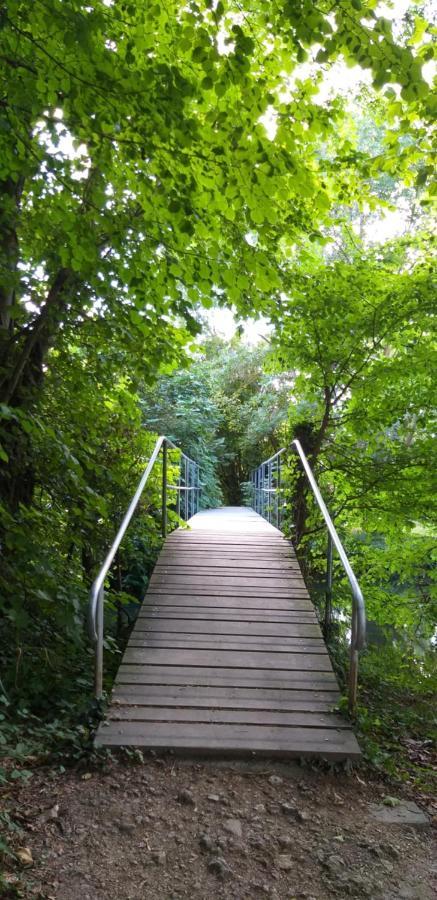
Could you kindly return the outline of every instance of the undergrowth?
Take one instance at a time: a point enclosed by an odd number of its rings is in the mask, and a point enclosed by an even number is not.
[[[437,656],[432,649],[418,656],[413,645],[402,642],[395,645],[371,646],[360,655],[358,701],[353,723],[363,754],[365,764],[374,772],[395,781],[409,786],[417,792],[431,794],[436,790],[437,690]],[[329,644],[330,655],[343,690],[347,692],[348,650],[343,642],[334,640]],[[344,696],[340,705],[345,714],[347,709],[347,697]]]

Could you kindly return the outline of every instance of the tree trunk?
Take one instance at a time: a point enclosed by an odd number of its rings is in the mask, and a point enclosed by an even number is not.
[[[302,423],[295,428],[294,437],[299,440],[314,472],[319,456],[323,446],[323,441],[330,422],[333,391],[325,386],[324,397],[324,413],[319,429],[315,430],[312,423]],[[309,485],[304,473],[300,472],[297,479],[293,494],[292,503],[294,512],[295,532],[295,541],[297,552],[306,532],[306,525],[309,513],[308,498]]]
[[[15,411],[2,429],[1,437],[3,449],[9,458],[0,464],[0,498],[13,513],[21,504],[29,505],[32,499],[34,486],[34,463],[31,444],[31,437],[23,422],[23,415],[32,411],[42,386],[44,375],[44,362],[53,339],[59,328],[69,289],[72,284],[72,272],[64,268],[58,271],[48,292],[45,303],[38,317],[23,337],[21,342],[14,340],[15,335],[11,335],[3,341],[2,378],[0,382],[0,402]]]

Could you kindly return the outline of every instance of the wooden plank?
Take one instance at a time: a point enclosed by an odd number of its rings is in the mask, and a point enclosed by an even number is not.
[[[169,606],[165,607],[152,607],[138,616],[137,623],[146,623],[151,620],[155,621],[162,620],[166,622],[171,620],[178,621],[188,620],[202,622],[239,623],[243,624],[252,622],[258,624],[268,623],[272,625],[282,626],[293,625],[306,625],[319,626],[314,613],[304,611],[291,613],[282,610],[266,613],[262,610],[234,610],[192,607]]]
[[[339,715],[308,711],[291,712],[283,709],[279,711],[235,709],[220,709],[164,706],[160,708],[117,704],[111,708],[108,717],[110,721],[135,722],[154,722],[217,723],[244,725],[273,725],[283,727],[289,726],[303,728],[331,729],[350,730],[350,724]]]
[[[207,574],[194,571],[187,574],[170,571],[162,573],[154,572],[151,577],[150,584],[155,586],[164,584],[170,586],[175,583],[179,585],[210,587],[234,587],[266,588],[270,585],[274,588],[284,588],[290,590],[295,586],[304,586],[302,576],[295,575],[283,576],[269,573],[264,576],[231,575]]]
[[[261,609],[253,610],[235,610],[207,608],[174,606],[152,607],[138,615],[137,623],[162,620],[166,622],[172,620],[177,621],[186,620],[204,622],[209,621],[214,622],[237,623],[243,624],[252,622],[258,624],[268,623],[272,625],[285,626],[296,624],[318,626],[318,621],[314,613],[310,611],[296,611],[292,613],[282,610],[267,613]]]
[[[171,565],[156,565],[153,574],[167,580],[172,580],[172,576],[189,576],[193,575],[197,578],[214,578],[217,584],[227,583],[222,579],[235,578],[240,580],[257,579],[261,585],[272,582],[273,586],[279,579],[283,580],[288,579],[293,583],[299,584],[304,582],[300,573],[294,568],[277,565],[269,567],[265,565],[257,570],[250,565],[242,566],[225,565],[220,566],[208,565],[202,566],[196,562],[185,564],[175,563]]]
[[[276,653],[327,653],[322,638],[299,638],[245,637],[241,636],[233,639],[230,635],[194,635],[190,634],[180,635],[171,634],[163,635],[156,633],[149,634],[139,633],[135,631],[130,640],[128,646],[137,648],[146,647],[165,647],[169,650],[186,649],[191,647],[195,650],[233,650],[238,652],[242,650],[255,650],[263,651],[271,649]]]
[[[224,633],[180,631],[171,631],[151,630],[135,627],[130,637],[129,645],[144,646],[156,646],[157,642],[164,643],[171,648],[177,645],[210,648],[225,649],[225,644],[233,644],[237,650],[243,648],[266,650],[271,648],[278,652],[289,650],[301,652],[318,652],[321,648],[326,652],[325,645],[321,634],[305,637],[286,632],[279,635],[235,634]]]
[[[184,557],[206,559],[209,555],[214,559],[224,557],[237,560],[242,559],[251,559],[282,560],[290,562],[297,567],[299,562],[288,546],[272,546],[266,549],[258,545],[218,544],[214,543],[208,544],[192,544],[187,545],[187,541],[171,546],[165,544],[161,554],[161,558]]]
[[[186,597],[199,598],[206,597],[211,599],[220,598],[233,598],[238,601],[244,601],[245,598],[268,599],[286,600],[289,604],[296,602],[306,601],[308,607],[314,609],[306,591],[298,590],[289,591],[284,589],[278,590],[271,590],[263,588],[251,589],[239,589],[234,587],[227,591],[222,591],[204,588],[200,585],[196,586],[180,586],[173,584],[171,586],[159,585],[153,585],[150,589],[145,598],[146,603],[150,597],[156,597],[156,602],[161,602],[161,598],[166,597]]]
[[[133,746],[153,748],[162,751],[175,748],[179,750],[186,749],[191,752],[204,753],[215,751],[222,753],[233,753],[279,755],[289,757],[319,755],[326,759],[360,759],[360,751],[352,731],[339,729],[298,728],[269,726],[204,723],[200,731],[196,724],[180,723],[113,722],[99,728],[96,741],[97,746]]]
[[[321,632],[318,624],[303,624],[298,623],[276,624],[267,620],[263,623],[248,621],[242,623],[234,621],[230,623],[221,619],[217,620],[207,617],[202,620],[196,618],[176,619],[166,619],[162,617],[147,617],[143,616],[136,621],[134,634],[155,634],[166,635],[170,633],[195,635],[201,634],[261,637],[272,638],[290,635],[297,638],[321,638]]]
[[[167,706],[211,707],[237,709],[272,710],[305,711],[329,711],[339,701],[339,692],[333,690],[329,691],[291,690],[257,689],[228,687],[210,687],[191,685],[120,684],[115,686],[112,696],[112,703],[128,705]]]
[[[298,562],[296,557],[287,546],[272,546],[268,548],[247,545],[243,546],[237,544],[231,545],[221,544],[195,545],[191,543],[188,547],[186,542],[171,546],[166,542],[161,553],[161,559],[180,557],[184,557],[205,559],[209,557],[221,559],[223,556],[237,561],[241,559],[253,559],[280,560],[287,561],[298,567]]]
[[[306,608],[289,611],[283,606],[278,609],[274,608],[266,612],[261,605],[249,606],[242,607],[237,605],[226,606],[220,603],[216,605],[204,605],[200,603],[194,606],[183,603],[177,604],[171,603],[167,604],[163,602],[162,605],[145,606],[139,615],[137,621],[143,622],[150,618],[162,618],[167,612],[170,618],[178,617],[183,619],[196,618],[209,619],[210,615],[214,619],[233,621],[250,621],[252,616],[260,621],[273,622],[308,622],[312,624],[317,624],[317,620],[313,612]]]
[[[291,638],[288,642],[271,643],[259,640],[255,641],[241,639],[237,641],[228,638],[224,640],[221,636],[214,641],[209,638],[193,639],[191,635],[187,635],[185,639],[181,638],[162,638],[152,634],[143,639],[139,636],[130,640],[128,645],[130,649],[137,650],[155,649],[160,650],[199,650],[235,653],[246,652],[252,650],[258,654],[270,650],[274,653],[302,653],[306,655],[316,653],[326,654],[326,648],[323,641],[306,644],[299,643]]]
[[[313,608],[309,600],[303,597],[290,599],[282,596],[278,597],[246,596],[242,597],[228,596],[211,596],[207,594],[162,594],[154,601],[155,592],[147,594],[147,601],[142,605],[142,610],[155,609],[162,609],[166,606],[179,607],[185,607],[189,606],[195,609],[208,609],[251,610],[267,610],[271,613],[277,610],[288,613],[295,612],[313,612]]]
[[[268,558],[259,556],[253,557],[242,556],[238,559],[225,555],[211,557],[210,554],[201,555],[169,555],[161,556],[155,567],[155,572],[170,572],[174,570],[180,571],[200,569],[221,575],[225,572],[232,574],[242,574],[251,573],[269,578],[271,573],[283,572],[295,574],[298,578],[303,578],[297,564],[289,559],[272,557]]]
[[[247,599],[264,601],[264,606],[268,606],[265,601],[269,599],[273,600],[284,601],[292,608],[292,602],[304,603],[308,608],[315,609],[306,592],[302,590],[288,590],[282,589],[278,590],[265,588],[248,588],[240,589],[232,585],[229,589],[218,590],[209,589],[201,584],[196,585],[158,584],[152,584],[145,598],[146,603],[152,598],[157,598],[156,602],[161,603],[164,597],[176,598],[181,597],[204,598],[213,602],[220,599],[225,600],[232,600],[236,603],[241,602],[244,606],[244,600]]]
[[[207,666],[217,668],[223,668],[271,670],[280,669],[284,670],[315,671],[333,671],[326,649],[324,654],[309,654],[285,653],[277,654],[273,651],[265,652],[244,650],[237,653],[230,651],[210,651],[183,649],[169,651],[150,648],[144,651],[128,646],[123,657],[127,663],[136,664],[179,666]]]
[[[214,668],[210,666],[155,666],[131,664],[123,661],[116,678],[116,683],[149,684],[172,684],[232,687],[269,688],[276,689],[339,690],[333,671],[321,672],[277,669],[273,672],[266,670],[261,670]]]
[[[220,535],[214,533],[201,535],[188,531],[177,537],[170,534],[166,541],[166,547],[180,546],[187,547],[240,547],[244,549],[246,547],[257,547],[269,549],[286,549],[290,553],[294,553],[292,544],[284,538],[263,534],[261,535],[250,534],[252,535],[227,534]]]
[[[218,585],[208,585],[200,578],[197,583],[179,584],[175,582],[170,583],[160,582],[152,582],[150,588],[150,594],[162,596],[175,595],[207,596],[211,598],[218,597],[233,597],[238,599],[246,597],[271,598],[290,600],[306,599],[309,605],[313,608],[307,592],[303,585],[299,586],[281,586],[277,587],[261,585],[232,585],[219,587]]]

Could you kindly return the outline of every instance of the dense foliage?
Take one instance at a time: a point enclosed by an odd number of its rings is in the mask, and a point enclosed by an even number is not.
[[[284,433],[283,425],[287,419],[291,378],[287,372],[279,374],[268,373],[265,368],[268,352],[267,346],[246,346],[236,334],[229,344],[216,337],[205,338],[202,350],[193,361],[188,370],[182,370],[160,378],[157,383],[144,394],[141,402],[147,427],[167,434],[175,439],[200,463],[202,470],[202,505],[208,507],[223,503],[234,505],[242,502],[242,485],[253,468],[266,456],[276,451]]]
[[[169,2],[10,0],[0,10],[0,509],[0,637],[5,650],[1,690],[10,728],[17,714],[51,717],[56,706],[88,696],[91,659],[84,628],[88,586],[153,444],[153,433],[165,430],[203,463],[204,504],[240,501],[240,484],[252,466],[295,434],[303,437],[362,577],[373,621],[391,625],[408,640],[431,637],[435,612],[430,588],[431,572],[431,275],[426,213],[431,195],[433,98],[427,69],[433,56],[432,29],[420,4],[413,3],[395,28],[374,0],[300,0],[294,3],[244,2]],[[107,652],[118,653],[115,639],[126,623],[124,600],[141,596],[159,541],[159,469],[108,585],[114,608]],[[202,307],[232,306],[240,317],[265,315],[273,327],[270,347],[250,349],[234,341],[228,349],[210,337],[195,345],[202,324]],[[421,231],[403,241],[370,250],[363,238],[381,206],[398,203],[409,203],[412,228],[420,216]],[[322,547],[314,511],[301,485],[296,536],[315,578],[319,573]],[[365,69],[368,83],[355,107],[338,91],[322,100],[318,90],[343,65]]]

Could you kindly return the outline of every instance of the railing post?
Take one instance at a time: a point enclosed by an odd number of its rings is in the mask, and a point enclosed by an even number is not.
[[[177,488],[179,488],[176,492],[176,512],[178,517],[181,517],[181,489],[180,491],[181,485],[181,465],[180,463],[179,472],[177,483]]]
[[[280,454],[277,458],[277,526],[280,531],[281,529],[282,518],[281,495],[281,458]]]
[[[333,544],[330,532],[328,530],[326,565],[326,577],[325,600],[324,627],[325,635],[329,635],[332,624],[332,594],[333,572]]]
[[[356,647],[357,619],[357,610],[354,603],[352,611],[352,623],[351,634],[350,657],[349,680],[348,702],[349,712],[352,716],[355,713],[357,697],[358,671],[359,657],[359,653]]]
[[[186,497],[186,520],[188,521],[191,515],[190,508],[190,464],[187,458],[186,465],[186,485],[187,489],[185,493]]]
[[[272,484],[272,465],[270,462],[267,467],[267,491],[268,489],[267,500],[268,504],[267,511],[267,516],[268,516],[267,520],[270,524],[272,520],[272,500],[271,496]]]
[[[162,446],[162,520],[161,518],[162,534],[163,538],[165,538],[167,534],[167,441],[164,439]]]
[[[103,585],[99,592],[96,613],[96,629],[97,637],[95,649],[95,696],[97,700],[101,699],[103,692],[103,647],[104,625],[104,589]]]

